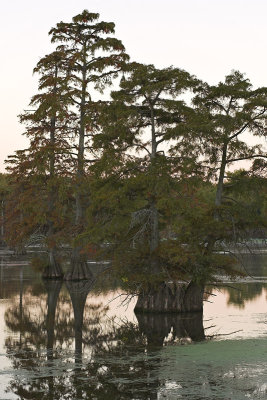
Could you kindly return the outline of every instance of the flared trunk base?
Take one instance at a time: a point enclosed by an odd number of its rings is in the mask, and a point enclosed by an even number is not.
[[[53,263],[55,264],[50,265],[52,264],[47,265],[44,270],[42,276],[43,279],[63,279],[63,272],[59,264],[57,263]]]
[[[204,288],[192,282],[188,284],[176,283],[163,283],[157,288],[151,289],[150,291],[139,294],[135,308],[135,312],[153,312],[157,313],[166,312],[173,312],[177,313],[190,312],[198,312],[203,310],[203,296]]]
[[[92,279],[92,273],[90,272],[88,264],[84,261],[72,261],[71,264],[70,268],[67,272],[64,277],[64,280],[71,281],[76,281],[87,280]]]
[[[62,269],[55,256],[54,251],[50,251],[49,256],[49,260],[47,265],[44,269],[42,276],[43,279],[63,279],[63,274],[64,276]]]

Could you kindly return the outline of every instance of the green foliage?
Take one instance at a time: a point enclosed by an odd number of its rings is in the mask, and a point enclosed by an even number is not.
[[[263,87],[253,91],[250,81],[241,73],[237,71],[233,71],[230,75],[226,76],[225,81],[220,83],[216,86],[212,86],[202,83],[194,89],[196,93],[193,100],[197,112],[199,112],[202,123],[198,129],[199,135],[203,136],[204,146],[204,153],[207,158],[206,162],[208,166],[216,171],[220,170],[223,160],[223,168],[232,164],[236,161],[243,160],[247,160],[255,158],[266,157],[266,153],[261,145],[250,145],[244,136],[248,132],[256,136],[266,136],[267,89]],[[225,150],[225,160],[222,156]]]
[[[226,249],[231,250],[235,244],[254,234],[253,230],[265,232],[267,207],[266,186],[266,152],[262,145],[250,145],[245,134],[266,138],[267,88],[253,89],[249,80],[240,72],[234,71],[217,85],[207,85],[182,69],[171,67],[160,69],[151,64],[130,63],[122,42],[114,37],[115,23],[99,21],[99,14],[85,10],[68,22],[60,22],[50,31],[51,41],[57,45],[56,50],[41,59],[34,70],[39,76],[39,90],[29,105],[34,109],[21,115],[20,120],[25,126],[25,135],[31,140],[27,150],[19,150],[9,160],[10,179],[0,178],[0,192],[7,200],[8,229],[6,235],[10,243],[17,244],[25,243],[36,231],[44,235],[47,248],[54,249],[59,244],[71,244],[86,256],[110,259],[123,286],[134,291],[157,282],[172,280],[193,281],[201,284],[216,279],[224,273],[235,276],[241,273],[230,256],[221,253]],[[101,93],[113,84],[121,76],[119,90],[110,92],[110,100],[94,100],[95,89]],[[229,171],[229,167],[239,160],[254,160],[251,170]]]
[[[1,199],[5,199],[5,198],[10,191],[9,178],[7,174],[4,174],[0,173],[0,195]]]

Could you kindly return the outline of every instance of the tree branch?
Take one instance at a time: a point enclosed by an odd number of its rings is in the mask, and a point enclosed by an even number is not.
[[[252,122],[254,121],[265,113],[266,111],[265,106],[263,110],[263,111],[258,114],[248,122],[237,132],[231,136],[229,136],[231,137],[227,140],[230,141],[234,138],[236,137],[244,131],[251,123]]]
[[[234,159],[227,160],[226,163],[227,164],[233,162],[244,160],[248,160],[250,159],[259,157],[260,158],[267,158],[267,155],[255,154],[257,155],[246,156],[248,157],[242,157]]]

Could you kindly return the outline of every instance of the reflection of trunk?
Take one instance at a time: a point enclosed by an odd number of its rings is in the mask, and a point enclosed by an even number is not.
[[[54,330],[55,318],[56,307],[59,294],[61,289],[62,283],[63,282],[57,281],[49,281],[45,283],[45,286],[48,294],[47,299],[47,317],[46,321],[47,337],[47,359],[50,360],[53,358]]]
[[[25,267],[21,266],[20,269],[20,300],[19,307],[20,313],[19,311],[20,319],[20,326],[22,326],[23,307],[23,268]],[[19,347],[20,349],[22,345],[22,333],[20,328],[20,332]]]
[[[136,316],[138,321],[140,331],[145,334],[147,338],[147,342],[148,346],[157,346],[162,347],[164,340],[170,332],[171,328],[170,318],[170,314],[158,314],[154,313],[152,314],[144,313],[140,313],[136,312]]]
[[[47,339],[47,359],[49,362],[48,366],[51,368],[51,376],[48,376],[48,400],[54,400],[54,377],[52,372],[53,366],[51,362],[53,359],[54,332],[56,307],[59,294],[62,286],[62,282],[58,281],[49,281],[45,283],[45,286],[48,294],[47,299],[47,317],[46,321]]]
[[[187,313],[185,314],[183,319],[183,323],[185,330],[190,338],[194,341],[201,341],[205,339],[205,334],[203,324],[203,314],[202,312],[199,312],[195,313]]]
[[[173,283],[169,284],[165,283],[161,284],[158,288],[151,289],[147,292],[140,293],[135,307],[135,311],[146,312],[189,312],[202,311],[203,307],[203,287],[191,282],[188,285],[179,283]]]
[[[186,313],[182,314],[166,313],[155,313],[151,314],[140,313],[136,313],[137,318],[140,330],[147,338],[148,346],[162,346],[165,338],[169,336],[170,332],[172,332],[172,339],[189,338],[194,341],[200,341],[205,339],[203,324],[203,312],[197,312],[195,313]]]
[[[87,296],[89,292],[92,287],[93,281],[88,281],[84,282],[65,282],[70,295],[72,303],[74,314],[75,326],[74,324],[75,332],[75,363],[80,363],[82,358],[82,339],[83,317],[84,309],[86,301]]]
[[[86,301],[87,296],[92,286],[93,281],[74,282],[67,281],[66,284],[68,290],[71,298],[74,314],[75,343],[75,362],[76,366],[74,370],[74,378],[73,383],[76,390],[76,398],[81,400],[83,392],[82,382],[79,378],[81,368],[82,358],[82,337],[83,319],[84,309]]]

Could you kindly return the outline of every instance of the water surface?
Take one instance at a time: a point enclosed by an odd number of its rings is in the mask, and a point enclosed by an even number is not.
[[[45,282],[29,267],[28,260],[2,256],[0,266],[0,399],[64,399],[69,400],[92,399],[188,399],[192,400],[209,399],[224,400],[267,399],[267,255],[244,256],[244,264],[250,276],[239,282],[223,282],[217,287],[206,287],[203,317],[200,313],[183,315],[135,315],[133,311],[136,299],[127,300],[122,294],[121,290],[104,282],[97,287],[93,281],[77,283]]]

